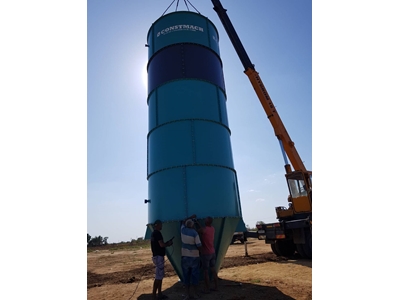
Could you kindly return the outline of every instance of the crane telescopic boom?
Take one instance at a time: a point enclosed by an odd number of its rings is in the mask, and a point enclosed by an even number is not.
[[[312,210],[312,183],[311,178],[312,172],[307,170],[290,137],[265,87],[259,75],[250,59],[239,38],[226,12],[227,11],[222,5],[219,0],[211,0],[214,6],[214,9],[218,15],[244,67],[244,72],[248,77],[269,120],[273,128],[281,148],[285,164],[286,178],[290,194],[288,198],[289,208],[287,209],[281,206],[275,208],[278,220],[296,220],[300,221],[304,218],[310,221]],[[291,163],[288,162],[287,157]]]
[[[273,127],[274,131],[293,167],[297,171],[308,172],[295,147],[294,143],[291,139],[263,83],[259,75],[251,61],[238,36],[226,12],[227,11],[222,5],[219,0],[211,0],[214,6],[214,9],[218,15],[244,67],[244,72],[248,77]],[[286,164],[285,167],[286,173],[290,173],[291,171],[290,165]]]
[[[311,171],[307,171],[275,107],[259,75],[247,54],[226,12],[219,0],[211,0],[214,5],[214,9],[217,13],[244,67],[244,73],[247,75],[272,126],[280,144],[285,164],[286,178],[290,194],[288,198],[289,206],[288,208],[281,206],[275,208],[276,214],[279,222],[266,224],[262,224],[262,230],[258,230],[256,235],[261,234],[265,235],[265,242],[271,244],[271,248],[276,255],[289,257],[296,252],[303,258],[312,258],[312,192]],[[287,158],[289,158],[291,165],[288,162]],[[292,171],[291,164],[294,169]]]

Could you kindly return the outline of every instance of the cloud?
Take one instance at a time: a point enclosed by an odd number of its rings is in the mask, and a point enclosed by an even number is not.
[[[264,178],[264,182],[268,184],[275,184],[277,176],[277,174],[275,173],[273,174],[268,175],[266,176],[268,177]]]
[[[266,200],[262,198],[258,198],[257,197],[256,202],[262,202]]]

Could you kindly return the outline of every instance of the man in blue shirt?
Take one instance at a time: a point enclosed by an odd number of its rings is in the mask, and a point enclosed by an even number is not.
[[[192,298],[199,298],[198,293],[199,278],[200,266],[200,259],[199,250],[202,246],[200,238],[198,233],[194,227],[194,220],[197,216],[194,214],[183,221],[181,227],[181,238],[182,242],[181,255],[181,265],[184,279],[183,282],[185,286],[186,290],[186,296],[184,300]],[[192,297],[190,293],[190,287],[193,286],[194,290],[194,296]]]

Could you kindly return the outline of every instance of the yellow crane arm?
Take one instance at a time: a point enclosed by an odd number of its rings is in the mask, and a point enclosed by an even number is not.
[[[263,83],[246,52],[226,12],[219,0],[211,0],[214,5],[214,9],[217,13],[245,69],[245,73],[249,78],[252,85],[271,123],[277,137],[284,151],[285,168],[287,175],[292,171],[291,166],[286,162],[288,157],[295,171],[299,171],[309,173],[306,169],[294,145],[294,143],[290,138],[280,117]]]
[[[307,172],[306,168],[303,163],[295,147],[294,143],[291,139],[276,109],[260,77],[258,72],[253,68],[248,68],[245,72],[249,79],[270,122],[274,130],[276,136],[282,143],[284,150],[290,161],[294,169],[295,170],[300,171]],[[291,171],[286,170],[287,174]]]

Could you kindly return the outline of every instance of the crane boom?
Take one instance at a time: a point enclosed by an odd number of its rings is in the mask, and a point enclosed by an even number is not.
[[[244,72],[248,77],[253,87],[266,114],[272,125],[276,136],[281,143],[288,158],[295,171],[308,172],[295,147],[294,143],[291,139],[274,105],[259,75],[251,61],[236,32],[226,12],[227,11],[222,5],[219,0],[211,0],[214,6],[214,9],[218,15],[242,63],[245,70]],[[286,173],[290,173],[291,171],[290,165],[286,164],[285,167]]]
[[[244,72],[248,77],[272,126],[280,144],[285,164],[286,178],[290,194],[288,198],[289,205],[288,209],[282,206],[275,207],[278,223],[262,224],[262,233],[265,234],[265,242],[271,244],[271,248],[276,255],[281,256],[291,256],[296,250],[303,258],[312,258],[312,188],[311,171],[307,171],[273,103],[259,75],[247,54],[226,12],[219,0],[211,0],[214,5],[214,9],[217,13],[244,67]],[[289,158],[291,165],[288,163],[287,158]]]

